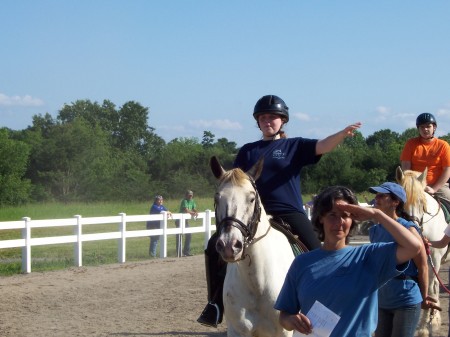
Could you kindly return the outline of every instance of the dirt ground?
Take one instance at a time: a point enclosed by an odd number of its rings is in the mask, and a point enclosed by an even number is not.
[[[224,323],[217,329],[202,326],[195,321],[206,302],[206,285],[204,273],[204,257],[199,255],[194,257],[156,259],[135,263],[118,264],[95,267],[72,268],[60,271],[19,275],[0,278],[0,337],[24,337],[113,336],[163,336],[168,337],[191,336],[223,337],[227,335]],[[445,310],[442,314],[443,322],[441,333],[433,337],[446,337],[448,326],[448,294],[442,294],[442,305]],[[448,264],[445,264],[440,275],[448,283]]]

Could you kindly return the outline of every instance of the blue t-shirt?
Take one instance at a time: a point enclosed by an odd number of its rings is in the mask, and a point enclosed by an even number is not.
[[[163,211],[167,211],[167,208],[163,205],[159,205],[155,203],[154,203],[151,208],[150,210],[150,214],[158,214],[162,212]]]
[[[378,293],[379,307],[385,309],[394,309],[417,304],[422,302],[422,297],[418,283],[413,279],[411,277],[417,278],[418,270],[412,259],[408,266],[402,274],[410,277],[406,279],[393,278],[380,288]],[[375,224],[369,230],[369,237],[371,242],[394,242],[394,239],[390,233],[380,224]],[[402,218],[398,218],[397,221],[408,229],[413,226],[420,234],[420,230],[414,222],[408,221]]]
[[[261,157],[264,157],[264,163],[261,176],[256,182],[257,188],[266,211],[270,214],[278,214],[296,212],[305,213],[301,196],[300,177],[300,172],[303,166],[317,163],[321,157],[315,154],[317,139],[309,139],[299,137],[295,138],[284,138],[273,141],[267,141],[261,140],[256,142],[245,144],[239,151],[234,163],[234,167],[238,167],[247,172]]]
[[[159,205],[155,203],[151,206],[149,214],[159,214],[163,211],[168,211],[166,207],[163,205]],[[151,222],[150,220],[146,222],[146,228],[149,229],[155,229],[160,228],[160,221],[156,220],[152,220]]]
[[[378,243],[353,247],[349,246],[336,251],[327,251],[319,248],[296,257],[288,272],[274,308],[292,314],[301,312],[306,315],[314,303],[318,301],[336,314],[340,316],[340,320],[331,333],[330,337],[343,337],[347,336],[370,337],[377,325],[377,311],[378,307],[377,294],[377,289],[393,277],[399,274],[396,264],[396,243]]]

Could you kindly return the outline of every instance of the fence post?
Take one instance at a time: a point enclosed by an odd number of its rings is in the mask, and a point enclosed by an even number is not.
[[[31,273],[31,229],[30,225],[31,219],[28,217],[24,217],[21,219],[25,221],[25,226],[22,230],[22,237],[25,241],[25,245],[22,249],[22,272],[27,273]]]
[[[82,266],[82,228],[81,215],[75,215],[76,220],[77,224],[74,228],[74,233],[77,237],[77,241],[74,246],[74,256],[75,264],[78,268]]]
[[[160,229],[162,225],[163,233],[162,237],[161,235],[159,240],[160,244],[160,257],[162,258],[166,258],[167,256],[167,224],[168,226],[167,217],[167,212],[163,211],[163,221],[160,222]]]
[[[121,233],[121,237],[119,240],[118,255],[118,259],[119,263],[125,263],[126,259],[126,213],[119,213],[120,216],[121,214],[121,221],[119,225],[119,230]]]

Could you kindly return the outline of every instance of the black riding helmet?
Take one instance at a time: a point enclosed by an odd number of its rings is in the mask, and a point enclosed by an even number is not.
[[[266,113],[270,113],[279,115],[285,118],[286,122],[290,121],[289,120],[289,109],[281,98],[275,95],[265,95],[258,100],[254,108],[253,116],[257,121],[259,115]]]
[[[419,115],[416,120],[416,124],[417,128],[419,125],[427,124],[431,124],[430,123],[436,126],[437,126],[437,123],[435,117],[430,113],[429,113],[426,112]]]

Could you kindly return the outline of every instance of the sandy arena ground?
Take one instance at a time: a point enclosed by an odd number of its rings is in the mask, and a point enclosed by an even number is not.
[[[35,273],[0,278],[0,337],[13,337],[126,336],[163,336],[167,337],[198,336],[223,337],[227,335],[224,323],[217,329],[202,326],[195,321],[206,302],[206,287],[203,255],[183,258],[155,259],[137,263],[118,264],[95,267],[84,267],[52,272]],[[448,328],[448,294],[442,294],[443,322],[441,333],[433,337],[446,337]],[[448,283],[448,264],[444,264],[440,275]]]

